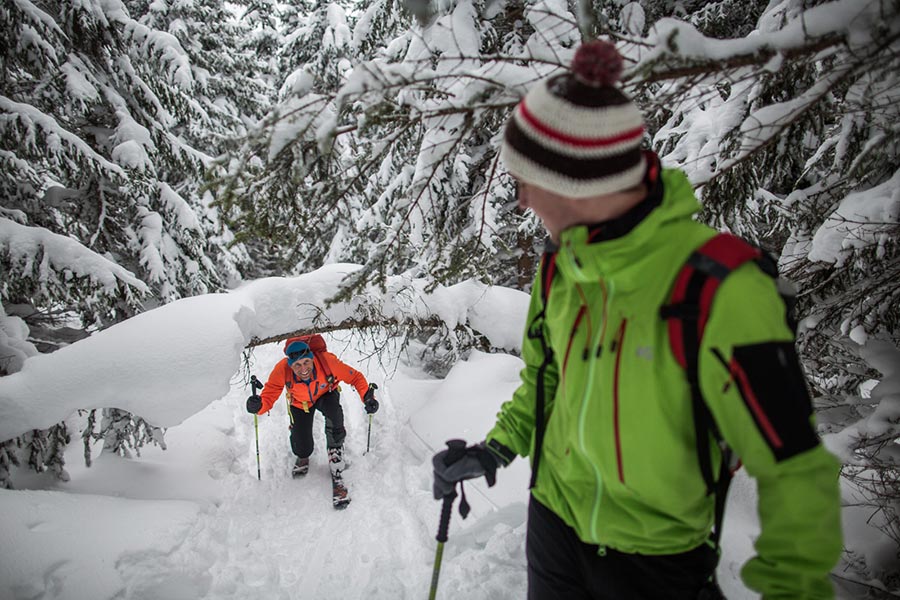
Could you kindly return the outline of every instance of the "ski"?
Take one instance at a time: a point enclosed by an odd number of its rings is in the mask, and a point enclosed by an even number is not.
[[[351,500],[346,485],[344,484],[342,474],[339,472],[335,473],[332,473],[333,507],[336,509],[345,509]]]
[[[343,509],[350,503],[350,497],[348,491],[343,481],[342,472],[348,466],[344,458],[342,445],[328,449],[329,466],[332,477],[333,505],[335,509]]]

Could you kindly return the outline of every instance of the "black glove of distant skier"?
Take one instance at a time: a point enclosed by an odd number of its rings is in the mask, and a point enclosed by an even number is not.
[[[247,398],[246,404],[246,408],[249,413],[254,414],[258,414],[259,410],[261,409],[262,405],[261,397],[254,394]]]
[[[505,464],[502,458],[493,451],[487,448],[484,442],[466,447],[462,440],[452,440],[448,442],[449,448],[437,453],[433,458],[434,477],[433,494],[435,499],[440,499],[453,494],[457,483],[461,481],[476,478],[484,475],[489,487],[494,485],[496,481],[496,470],[501,464]]]
[[[368,389],[363,398],[365,410],[367,414],[372,414],[378,411],[379,405],[378,401],[374,398],[374,390],[378,388],[376,384],[371,384]]]

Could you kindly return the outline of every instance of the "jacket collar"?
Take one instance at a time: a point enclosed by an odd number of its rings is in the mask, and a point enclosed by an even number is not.
[[[635,287],[639,282],[639,274],[654,252],[665,251],[667,238],[658,235],[662,226],[671,221],[689,218],[701,208],[683,171],[668,170],[658,171],[658,177],[648,185],[648,197],[620,218],[607,222],[573,227],[561,232],[557,265],[563,276],[579,282],[597,282],[602,279],[617,285],[619,289]],[[654,155],[655,163],[649,162],[648,174],[658,162]]]

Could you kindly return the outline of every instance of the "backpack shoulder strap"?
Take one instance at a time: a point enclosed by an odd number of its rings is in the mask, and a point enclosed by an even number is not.
[[[727,276],[746,262],[763,260],[764,254],[761,250],[738,237],[730,234],[720,233],[703,244],[692,253],[676,277],[668,304],[661,309],[661,316],[668,321],[669,340],[676,359],[682,367],[689,371],[696,370],[696,359],[703,332],[716,291]]]
[[[692,253],[675,278],[668,304],[660,309],[661,317],[667,321],[670,344],[675,358],[684,369],[690,388],[698,462],[708,494],[715,494],[715,520],[712,541],[718,547],[724,513],[725,499],[732,474],[731,465],[732,452],[724,443],[700,389],[698,368],[700,347],[705,327],[716,292],[728,275],[746,262],[755,261],[770,276],[777,277],[777,268],[772,272],[773,263],[761,249],[734,235],[721,233],[711,238]],[[723,448],[718,477],[714,476],[709,444],[710,433]]]
[[[541,455],[541,450],[545,428],[544,417],[546,398],[545,374],[547,369],[553,360],[553,352],[544,336],[544,325],[551,286],[556,269],[556,252],[546,251],[542,258],[540,272],[540,290],[542,305],[539,312],[528,326],[527,335],[529,339],[536,339],[540,341],[544,356],[543,362],[538,369],[536,379],[535,402],[535,444],[532,463],[532,471],[529,489],[535,486]]]
[[[314,353],[314,359],[316,363],[321,369],[327,383],[329,387],[329,391],[333,391],[337,387],[336,380],[327,357],[322,353]]]

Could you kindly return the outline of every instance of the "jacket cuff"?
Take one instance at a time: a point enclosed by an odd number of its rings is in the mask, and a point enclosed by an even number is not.
[[[486,440],[486,447],[494,456],[497,460],[499,465],[504,466],[508,466],[517,455],[509,448],[499,442],[495,438],[490,439]]]

